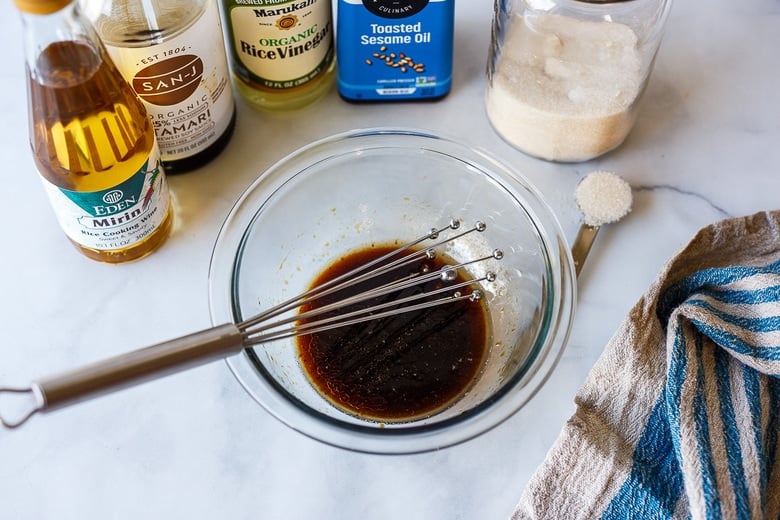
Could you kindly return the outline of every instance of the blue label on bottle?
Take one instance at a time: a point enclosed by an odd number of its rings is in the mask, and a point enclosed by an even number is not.
[[[452,80],[454,13],[454,0],[338,0],[337,34],[338,88],[344,98],[352,100],[389,100],[435,98],[443,96],[449,92]]]

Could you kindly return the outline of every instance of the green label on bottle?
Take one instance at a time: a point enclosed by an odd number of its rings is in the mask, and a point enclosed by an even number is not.
[[[253,82],[267,89],[280,90],[298,87],[312,80],[331,62],[334,53],[331,3],[323,0],[241,0],[225,1],[226,15],[232,47],[230,51],[235,73],[244,80]]]
[[[82,217],[87,219],[92,218],[96,220],[121,217],[124,212],[135,208],[134,211],[142,211],[138,204],[144,194],[144,189],[146,185],[144,172],[150,171],[147,161],[138,173],[134,175],[124,182],[107,190],[94,192],[78,192],[60,189],[61,193],[82,209],[88,216]],[[159,176],[159,166],[151,170],[153,176]],[[151,180],[152,185],[157,180]]]
[[[149,158],[135,174],[120,184],[105,190],[90,192],[78,192],[66,190],[44,181],[46,188],[60,225],[71,240],[85,247],[98,250],[111,250],[127,248],[141,241],[158,228],[166,216],[170,202],[168,190],[162,170],[159,150],[156,144]]]

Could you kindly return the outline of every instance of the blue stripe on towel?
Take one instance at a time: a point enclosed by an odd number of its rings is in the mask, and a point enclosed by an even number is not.
[[[742,316],[726,312],[713,306],[710,302],[698,299],[692,298],[686,301],[686,305],[692,305],[703,309],[727,323],[744,329],[753,332],[770,332],[780,330],[780,316],[763,316],[759,317],[742,315]]]
[[[705,335],[711,338],[720,345],[736,353],[761,360],[770,361],[780,361],[780,347],[755,346],[730,333],[698,320],[691,320],[692,323]]]
[[[764,438],[762,427],[762,420],[764,412],[761,400],[761,383],[758,373],[754,370],[747,366],[742,366],[742,375],[744,382],[744,388],[750,409],[750,421],[753,445],[755,452],[759,454],[765,453]],[[762,505],[766,504],[767,495],[768,473],[768,469],[765,464],[761,464],[759,469],[760,473],[760,481],[759,481],[761,501]]]
[[[723,425],[723,433],[729,472],[730,483],[734,491],[736,514],[738,519],[746,519],[750,517],[748,492],[745,475],[742,464],[743,457],[732,397],[732,380],[729,368],[729,362],[730,356],[722,350],[716,347],[715,354],[715,365],[716,381],[720,403],[718,411]]]
[[[666,419],[666,406],[663,395],[657,401],[635,450],[632,468],[629,476],[608,506],[601,518],[605,520],[622,520],[628,518],[640,518],[654,520],[666,520],[672,518],[676,505],[683,491],[682,476],[674,452],[669,449],[672,441],[670,427]]]
[[[778,452],[778,444],[780,433],[780,378],[771,378],[767,380],[767,386],[769,397],[769,404],[768,409],[764,412],[769,414],[769,423],[766,430],[767,434],[765,444],[764,452],[765,456],[764,461],[764,465],[766,469],[768,478],[771,476],[771,470],[780,471],[780,455]],[[778,493],[776,489],[767,492]]]
[[[738,266],[704,269],[686,277],[667,287],[659,297],[657,305],[657,315],[665,327],[673,310],[694,293],[715,287],[730,284],[738,280],[750,277],[759,274],[780,274],[780,259],[765,266],[752,267]]]
[[[696,291],[697,294],[728,302],[732,304],[744,304],[748,305],[765,303],[778,300],[778,294],[780,294],[780,286],[770,286],[752,290],[713,288],[701,288]]]
[[[705,370],[702,362],[703,356],[703,337],[697,334],[694,338],[696,357],[696,390],[693,400],[693,412],[699,462],[701,469],[700,479],[705,500],[706,516],[707,520],[719,520],[723,517],[720,502],[720,497],[710,439],[710,429],[706,396],[706,383]],[[682,386],[683,380],[676,383]]]
[[[666,403],[666,412],[671,431],[674,448],[679,458],[680,450],[679,440],[680,438],[680,415],[681,385],[675,384],[671,384],[670,381],[683,381],[687,370],[687,362],[685,354],[685,342],[681,330],[677,327],[673,345],[673,351],[670,357],[665,391]]]

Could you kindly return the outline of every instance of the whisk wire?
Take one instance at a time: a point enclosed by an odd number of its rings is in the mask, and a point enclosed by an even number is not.
[[[476,301],[482,297],[481,291],[476,290],[466,293],[455,292],[447,296],[412,305],[405,305],[400,313],[397,305],[424,298],[453,288],[449,287],[438,291],[425,293],[404,299],[389,302],[365,309],[323,319],[317,321],[259,335],[249,334],[244,336],[247,346],[308,334],[312,334],[360,323],[377,320],[388,317],[396,316],[402,313],[421,310],[440,305],[466,300]],[[463,282],[460,286],[466,286],[480,280],[472,280],[467,282]],[[380,313],[375,311],[389,307],[397,307]]]
[[[446,265],[435,271],[423,271],[411,274],[328,304],[324,304],[306,311],[300,311],[301,306],[311,301],[333,293],[417,261],[423,255],[431,258],[435,255],[432,248],[422,251],[414,251],[387,264],[381,264],[365,273],[356,275],[371,266],[388,259],[431,237],[438,237],[439,233],[448,228],[441,228],[420,238],[334,279],[337,284],[323,284],[272,308],[272,312],[265,312],[241,324],[244,340],[249,344],[257,344],[274,339],[280,339],[303,334],[308,334],[378,318],[377,311],[393,307],[392,314],[399,314],[454,301],[453,298],[462,296],[458,289],[486,280],[493,281],[496,275],[489,271],[484,277],[425,291],[379,304],[306,323],[305,321],[347,307],[411,288],[437,279],[446,282],[457,280],[458,269],[490,259],[500,259],[504,254],[499,250],[494,250],[490,255],[451,265]],[[475,231],[483,231],[486,227],[479,221],[473,228],[436,243],[433,247],[439,246]],[[291,309],[299,309],[295,315],[270,321],[275,317]],[[431,300],[432,297],[447,292],[453,292],[450,297]],[[299,325],[280,330],[273,330],[297,321]],[[459,221],[452,220],[449,227],[456,230],[459,225]],[[422,299],[428,301],[415,305],[404,305]],[[472,291],[470,298],[477,299],[477,291]],[[390,312],[381,314],[388,317]]]
[[[356,295],[345,298],[336,303],[326,306],[319,307],[318,309],[327,307],[336,308],[355,303],[359,303],[376,297],[381,296],[395,292],[411,287],[418,286],[424,283],[438,279],[445,281],[449,281],[455,278],[459,269],[471,264],[489,259],[494,258],[494,254],[477,259],[462,263],[444,266],[436,271],[430,271],[422,273],[417,273],[364,291]],[[461,286],[461,284],[443,287],[435,293],[442,292]],[[471,280],[472,284],[479,280]],[[428,294],[434,293],[434,291],[429,291]]]
[[[389,263],[384,262],[413,247],[429,239],[437,239],[441,233],[448,229],[457,230],[460,226],[460,220],[452,219],[448,225],[438,229],[434,228],[428,233],[348,272],[276,305],[240,323],[239,328],[248,329],[311,301],[333,293],[342,289],[370,279],[394,269],[410,264],[423,256],[430,255],[434,248],[453,241],[475,231],[484,231],[485,227],[484,223],[478,222],[470,228],[464,231],[446,238],[431,245],[425,250],[414,251]]]
[[[305,334],[310,334],[339,327],[413,311],[470,298],[474,300],[481,298],[481,292],[472,289],[466,296],[457,290],[484,281],[494,280],[493,272],[488,272],[485,276],[414,294],[360,309],[322,318],[308,323],[304,320],[313,318],[341,308],[345,306],[363,302],[373,298],[396,292],[419,285],[419,279],[402,283],[395,283],[383,290],[370,291],[326,305],[259,327],[244,331],[244,337],[249,344],[256,344],[275,339],[280,339]],[[300,325],[277,331],[272,330],[287,324],[301,321],[305,322]],[[445,293],[452,293],[447,297],[432,300],[428,298]],[[406,305],[418,300],[427,300],[415,305]],[[387,309],[392,307],[392,311],[377,313],[383,309]]]

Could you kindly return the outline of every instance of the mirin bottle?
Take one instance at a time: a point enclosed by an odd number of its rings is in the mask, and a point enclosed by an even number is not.
[[[172,220],[172,207],[153,128],[143,105],[114,65],[89,21],[83,16],[75,0],[13,0],[22,14],[28,86],[30,137],[34,158],[58,221],[69,239],[89,258],[100,261],[116,263],[138,259],[154,251],[169,236]]]
[[[254,107],[270,110],[283,110],[300,108],[317,100],[329,90],[334,82],[335,58],[331,1],[325,0],[222,0],[234,81],[238,91]]]
[[[152,120],[167,173],[183,173],[202,166],[219,154],[228,144],[235,126],[235,102],[231,88],[217,0],[88,0],[86,9],[115,64],[143,101]]]

